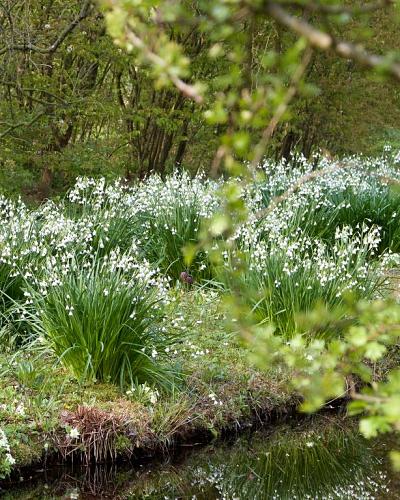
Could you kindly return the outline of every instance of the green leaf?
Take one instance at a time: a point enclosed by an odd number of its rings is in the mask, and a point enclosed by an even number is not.
[[[351,401],[347,406],[347,410],[349,415],[352,416],[360,414],[364,412],[367,406],[367,403],[363,401],[357,400],[353,401]]]
[[[349,329],[348,335],[347,333],[346,338],[353,346],[360,347],[366,344],[368,337],[365,327],[359,326],[354,326]]]
[[[185,264],[189,267],[192,263],[198,251],[196,244],[190,243],[183,247],[182,251],[184,258],[184,260]]]
[[[386,351],[386,347],[383,345],[375,341],[372,341],[367,343],[365,351],[365,357],[373,361],[377,361],[379,359],[384,355]]]
[[[400,471],[400,452],[398,451],[394,451],[394,450],[389,453],[390,457],[393,467],[396,471]]]
[[[371,438],[376,437],[379,433],[383,433],[391,431],[391,426],[387,421],[385,417],[379,416],[371,416],[361,419],[359,425],[359,429],[361,433],[367,438]]]
[[[209,228],[210,233],[214,236],[219,236],[223,234],[230,226],[229,216],[225,215],[225,214],[220,213],[215,215],[214,215],[210,223]]]

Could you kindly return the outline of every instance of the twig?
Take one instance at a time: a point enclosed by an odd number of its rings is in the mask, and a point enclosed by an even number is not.
[[[334,50],[340,57],[353,60],[366,67],[373,69],[381,68],[385,69],[387,73],[395,79],[400,80],[400,64],[395,62],[388,61],[385,57],[367,52],[362,46],[356,45],[350,42],[337,40],[331,35],[319,30],[307,22],[302,18],[294,16],[289,13],[279,5],[272,3],[268,3],[264,5],[264,11],[267,13],[279,23],[285,26],[301,36],[305,37],[313,47],[322,50]]]
[[[332,173],[340,169],[346,168],[350,165],[345,165],[341,163],[338,163],[333,166],[327,167],[323,169],[313,171],[308,173],[303,176],[295,183],[281,195],[273,198],[267,208],[263,209],[255,213],[257,219],[265,216],[272,212],[279,204],[286,200],[301,187],[305,184],[311,181],[330,173]]]
[[[145,44],[143,40],[136,35],[133,31],[129,30],[127,34],[128,39],[135,47],[139,49],[148,61],[156,65],[163,67],[165,66],[165,60],[155,53]],[[197,89],[192,85],[186,83],[175,74],[167,67],[165,69],[170,79],[177,89],[183,94],[198,103],[203,103],[203,97],[199,94]]]
[[[49,54],[54,53],[66,38],[75,28],[80,22],[88,16],[91,0],[85,0],[83,3],[80,11],[76,18],[67,26],[64,29],[53,43],[48,47],[40,47],[33,44],[32,43],[16,44],[5,47],[0,50],[0,55],[1,55],[9,51],[37,52],[43,54]]]

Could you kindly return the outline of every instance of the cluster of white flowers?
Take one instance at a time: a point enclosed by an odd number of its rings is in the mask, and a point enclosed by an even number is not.
[[[0,428],[0,460],[6,462],[4,463],[5,469],[9,469],[9,467],[15,464],[15,460],[11,453],[10,446],[6,435],[4,431]],[[2,466],[1,462],[0,464],[0,468]],[[0,472],[1,474],[1,469]]]
[[[15,202],[0,197],[0,264],[10,277],[20,276],[45,294],[48,287],[59,285],[78,259],[80,264],[89,267],[98,254],[106,247],[105,254],[109,254],[107,265],[115,269],[123,269],[134,274],[137,279],[143,280],[150,286],[155,286],[163,297],[168,286],[167,281],[143,256],[142,247],[151,237],[149,223],[157,224],[158,217],[174,210],[174,206],[195,207],[198,219],[209,217],[215,210],[219,203],[216,192],[220,183],[207,180],[200,175],[193,179],[186,173],[176,173],[164,181],[156,175],[133,187],[128,187],[121,182],[110,184],[103,179],[79,178],[75,186],[69,193],[65,202],[57,203],[49,201],[36,210],[29,210],[20,199]],[[121,241],[111,241],[114,225],[120,222],[124,249],[120,248]],[[173,233],[177,228],[171,228]]]
[[[115,208],[127,218],[140,214],[145,214],[154,218],[161,214],[172,211],[176,205],[189,206],[194,205],[199,208],[198,217],[209,217],[220,204],[215,194],[222,182],[207,179],[202,173],[193,178],[186,172],[175,172],[164,180],[159,175],[154,175],[135,185],[129,187],[118,181],[112,184],[107,184],[104,178],[100,179],[78,178],[75,186],[69,193],[68,197],[69,201],[82,207],[91,213],[107,208],[111,213]]]
[[[177,208],[195,214],[196,222],[210,218],[221,206],[219,190],[224,181],[210,180],[201,175],[192,178],[186,173],[175,173],[165,179],[153,176],[133,186],[127,186],[123,182],[107,183],[105,179],[80,178],[63,203],[49,201],[33,211],[20,200],[12,201],[0,196],[0,270],[5,282],[7,278],[19,278],[45,296],[50,288],[62,285],[64,278],[78,269],[91,269],[95,264],[111,274],[121,273],[123,286],[140,282],[144,290],[151,289],[155,292],[154,303],[168,304],[175,299],[170,292],[170,279],[157,267],[157,263],[146,260],[143,249],[148,241],[157,241],[153,234],[169,217],[172,222]],[[309,272],[312,279],[304,285],[306,289],[316,277],[319,285],[328,289],[334,281],[337,297],[349,290],[363,292],[369,285],[369,276],[385,276],[386,268],[400,263],[400,256],[388,251],[377,259],[368,258],[377,255],[382,236],[380,227],[365,219],[356,227],[344,225],[335,228],[335,233],[329,242],[306,231],[305,222],[313,220],[314,210],[345,210],[350,208],[345,200],[335,205],[334,197],[345,199],[342,195],[350,190],[360,196],[372,197],[387,196],[390,179],[400,182],[399,153],[391,159],[387,154],[377,159],[353,157],[342,160],[340,164],[324,159],[316,166],[314,161],[298,158],[295,165],[267,162],[258,168],[262,179],[248,186],[243,193],[250,215],[231,237],[247,255],[250,271],[263,275],[269,274],[271,259],[279,259],[279,275],[273,276],[273,286],[279,290],[284,279],[290,278],[296,288],[297,275]],[[218,297],[218,291],[206,290],[208,303],[204,308],[204,316],[192,323],[190,311],[185,315],[181,310],[169,322],[168,327],[181,331],[198,328],[205,321]],[[190,359],[210,355],[210,350],[189,341],[178,347],[162,347],[171,356],[185,352]],[[131,388],[126,394],[154,406],[159,397],[158,391],[145,384]],[[5,432],[0,428],[0,458],[10,466],[14,462]],[[146,354],[156,361],[164,352],[147,345]],[[67,295],[65,308],[69,316],[76,314],[73,299]],[[213,392],[207,396],[211,405],[224,405]],[[32,293],[26,288],[22,299],[28,305],[32,303]],[[266,210],[272,200],[282,195],[284,199],[270,210]],[[107,300],[113,299],[108,282],[102,291]],[[74,428],[67,431],[71,439],[79,438],[79,430]],[[26,411],[21,403],[14,411],[22,417]],[[390,214],[396,225],[400,216],[400,210]],[[226,265],[230,267],[232,255],[225,251]],[[179,227],[164,227],[176,235]],[[161,324],[160,333],[165,334],[168,328]],[[135,303],[130,317],[135,318]],[[309,182],[301,182],[308,177],[313,177]],[[319,168],[322,175],[314,174]]]
[[[254,225],[258,213],[265,208],[269,201],[284,193],[290,193],[285,202],[280,204],[265,217],[261,226],[258,223],[253,239],[258,237],[260,233],[267,231],[275,233],[282,232],[292,225],[293,219],[299,214],[299,210],[316,210],[322,207],[335,208],[329,197],[353,190],[360,196],[365,195],[375,196],[380,193],[385,194],[385,189],[390,180],[400,181],[400,172],[394,165],[383,158],[373,160],[359,157],[350,157],[339,163],[322,160],[317,166],[303,158],[297,159],[296,166],[288,165],[285,161],[278,163],[267,162],[259,168],[263,179],[260,183],[250,186],[246,193],[246,201],[251,210],[253,217],[250,222]],[[318,174],[318,170],[322,175],[317,175],[309,181],[304,181],[311,175]],[[248,236],[242,233],[242,237]]]
[[[321,284],[325,285],[335,280],[341,280],[343,284],[342,290],[364,287],[364,281],[371,272],[377,272],[376,263],[366,258],[376,254],[381,238],[381,228],[365,221],[357,227],[342,226],[336,228],[334,243],[328,243],[304,230],[307,223],[316,225],[313,214],[322,208],[328,213],[350,207],[344,202],[335,205],[335,197],[340,200],[351,190],[358,196],[387,199],[388,194],[387,187],[388,183],[400,180],[400,173],[391,160],[383,156],[377,159],[350,157],[336,164],[330,160],[323,159],[316,169],[315,165],[304,158],[297,159],[295,168],[284,161],[277,163],[266,162],[260,169],[263,181],[249,186],[245,193],[246,203],[251,209],[248,221],[238,228],[233,238],[248,251],[251,269],[264,273],[270,264],[271,257],[277,256],[286,261],[284,268],[285,275],[294,275],[297,270],[313,269],[317,272]],[[379,260],[379,271],[382,276],[386,268],[398,258],[387,251]],[[284,200],[273,205],[271,210],[265,211],[271,201],[283,195]],[[313,175],[311,180],[305,180],[312,174],[318,173],[318,168],[322,175]],[[395,211],[391,216],[394,220],[398,220],[398,215]],[[230,257],[226,252],[225,256],[228,264]],[[275,286],[281,286],[278,279]]]
[[[155,405],[159,399],[160,395],[158,390],[151,387],[148,384],[144,383],[136,386],[132,386],[129,390],[126,391],[126,395],[129,397],[133,397],[135,400],[139,401],[144,404]]]
[[[164,180],[155,175],[133,186],[128,186],[121,182],[108,183],[105,179],[79,178],[63,203],[49,201],[35,210],[29,210],[21,200],[12,201],[0,196],[0,271],[12,278],[20,278],[45,295],[50,287],[59,286],[63,280],[76,266],[91,267],[99,254],[103,259],[103,263],[110,271],[123,270],[128,280],[137,280],[155,289],[160,300],[168,301],[170,282],[168,276],[163,276],[156,263],[146,261],[143,249],[148,241],[157,242],[157,226],[173,223],[177,207],[194,214],[198,221],[209,218],[220,207],[221,201],[218,191],[224,181],[211,180],[200,174],[192,178],[186,173],[174,173]],[[355,157],[347,158],[337,165],[330,160],[322,159],[316,167],[314,160],[297,159],[295,164],[266,162],[258,169],[263,179],[247,187],[243,195],[250,210],[249,220],[238,228],[233,237],[248,254],[251,269],[264,273],[273,255],[285,260],[283,271],[287,276],[294,275],[298,269],[315,269],[322,286],[338,279],[342,281],[341,294],[344,290],[365,287],[364,281],[375,268],[375,263],[360,257],[376,254],[381,236],[380,227],[365,223],[357,228],[337,227],[334,243],[330,244],[306,232],[303,223],[308,217],[313,220],[313,212],[322,208],[341,210],[341,204],[335,206],[332,197],[352,189],[361,196],[385,196],[389,179],[400,180],[400,173],[396,167],[396,156],[385,154],[380,158],[372,159]],[[271,199],[286,192],[285,200],[260,218]],[[381,270],[400,258],[386,253],[380,260]],[[300,182],[304,177],[312,174],[317,169],[322,171],[309,182]],[[74,304],[68,303],[66,307],[70,315],[74,315]],[[181,229],[175,226],[168,228],[174,234]],[[25,297],[28,304],[33,300],[27,291]],[[400,215],[394,212],[391,216],[395,222]],[[227,266],[231,256],[225,254]],[[274,286],[281,286],[278,278]],[[104,290],[105,297],[110,291]]]
[[[213,405],[218,406],[223,406],[223,402],[220,400],[218,400],[217,395],[216,397],[215,393],[210,393],[208,396]]]

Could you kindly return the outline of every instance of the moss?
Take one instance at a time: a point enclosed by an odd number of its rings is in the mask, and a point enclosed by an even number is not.
[[[131,439],[127,436],[123,434],[119,434],[116,439],[114,444],[116,453],[120,455],[130,454],[132,449],[132,443]]]
[[[15,385],[13,389],[2,392],[2,402],[8,399],[7,412],[3,411],[3,427],[10,440],[10,446],[18,467],[31,465],[39,462],[44,457],[46,446],[48,455],[58,451],[68,432],[68,428],[63,421],[66,413],[75,412],[81,405],[96,408],[126,422],[126,429],[118,433],[112,445],[118,455],[128,455],[135,449],[155,450],[161,447],[169,446],[176,441],[186,440],[195,434],[206,434],[217,437],[225,428],[245,422],[251,422],[257,409],[268,407],[271,411],[278,405],[288,405],[294,402],[289,393],[283,394],[278,385],[268,386],[268,381],[250,370],[245,373],[242,367],[231,365],[230,377],[208,376],[203,378],[203,372],[210,376],[210,370],[205,366],[198,364],[196,371],[189,376],[183,388],[179,392],[162,394],[155,405],[146,406],[137,401],[129,400],[114,387],[106,384],[81,386],[74,381],[64,378],[64,386],[60,392],[58,375],[54,375],[53,384],[47,383],[45,394],[32,390],[27,391]],[[44,398],[48,404],[45,413],[38,405]],[[24,415],[15,415],[15,409],[18,405],[24,408]],[[9,383],[12,377],[1,381],[0,388]]]
[[[17,445],[12,448],[13,452],[13,456],[16,461],[16,465],[19,467],[25,467],[35,463],[38,463],[42,458],[44,454],[44,450],[42,446],[37,442],[30,438],[26,443],[21,442]]]

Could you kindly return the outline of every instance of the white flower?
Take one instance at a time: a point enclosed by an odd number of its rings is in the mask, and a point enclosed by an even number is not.
[[[14,465],[16,461],[14,457],[8,452],[7,454],[6,452],[6,456],[5,458],[7,462],[11,465]]]
[[[16,407],[16,410],[15,410],[18,415],[23,416],[25,415],[25,410],[24,405],[25,404],[21,403]]]
[[[0,428],[0,449],[4,449],[5,451],[10,452],[10,448],[7,437],[4,431]]]
[[[80,435],[80,433],[78,429],[76,428],[72,428],[69,432],[69,434],[68,434],[71,439],[77,439]]]

